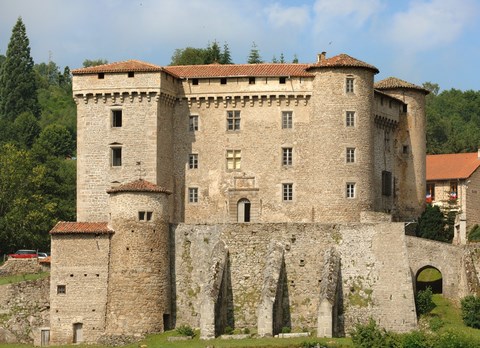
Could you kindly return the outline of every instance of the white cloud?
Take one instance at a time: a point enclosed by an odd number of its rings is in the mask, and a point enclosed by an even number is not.
[[[407,11],[398,13],[393,16],[390,30],[387,29],[388,39],[395,43],[399,49],[407,50],[411,53],[440,47],[450,43],[457,39],[471,20],[475,20],[475,13],[479,10],[473,0],[433,0],[429,1],[412,1]]]
[[[304,28],[308,25],[309,21],[309,10],[307,6],[289,7],[282,7],[280,4],[276,3],[267,7],[265,10],[269,23],[275,28],[300,29],[300,30]]]
[[[381,0],[344,0],[340,1],[336,0],[316,0],[314,6],[315,13],[320,25],[331,22],[348,19],[348,25],[358,26],[357,27],[362,25],[383,8]]]

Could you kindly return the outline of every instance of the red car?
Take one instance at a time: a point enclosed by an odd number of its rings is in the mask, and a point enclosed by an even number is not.
[[[38,256],[37,251],[35,250],[19,250],[12,254],[7,255],[11,258],[37,258]]]

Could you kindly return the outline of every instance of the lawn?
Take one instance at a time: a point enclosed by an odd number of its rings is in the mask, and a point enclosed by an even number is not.
[[[48,272],[40,272],[42,273],[30,274],[16,275],[8,276],[4,276],[0,277],[0,286],[3,285],[17,283],[24,281],[31,280],[35,280],[48,277],[50,273]]]

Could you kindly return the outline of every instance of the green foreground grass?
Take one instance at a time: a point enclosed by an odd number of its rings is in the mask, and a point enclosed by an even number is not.
[[[425,269],[421,272],[420,273],[417,278],[417,281],[424,282],[431,282],[436,281],[442,278],[441,272],[434,268],[429,268]]]
[[[30,280],[35,280],[43,278],[48,277],[50,273],[48,272],[40,272],[42,273],[28,274],[16,275],[8,276],[4,276],[0,277],[0,286],[3,285],[17,283],[24,281]]]

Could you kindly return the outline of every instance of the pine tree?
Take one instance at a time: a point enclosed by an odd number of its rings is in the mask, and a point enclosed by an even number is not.
[[[254,41],[248,58],[248,64],[254,64],[263,63],[263,62],[260,55],[256,45]]]
[[[204,65],[205,64],[219,63],[221,58],[221,53],[220,48],[216,40],[211,44],[209,44],[205,51]]]
[[[283,52],[280,54],[280,63],[285,63],[285,60]]]
[[[298,61],[299,63],[298,58],[296,54],[294,54],[294,59],[293,57],[292,63],[298,63]]]
[[[13,122],[22,112],[30,112],[38,119],[40,116],[40,109],[37,97],[37,89],[34,69],[34,63],[30,53],[29,40],[26,34],[26,30],[20,16],[12,30],[12,35],[7,50],[5,59],[1,66],[0,75],[0,117],[8,121]]]
[[[225,42],[223,47],[223,51],[221,54],[220,63],[223,64],[233,64],[233,61],[232,61],[230,52],[228,44]]]

